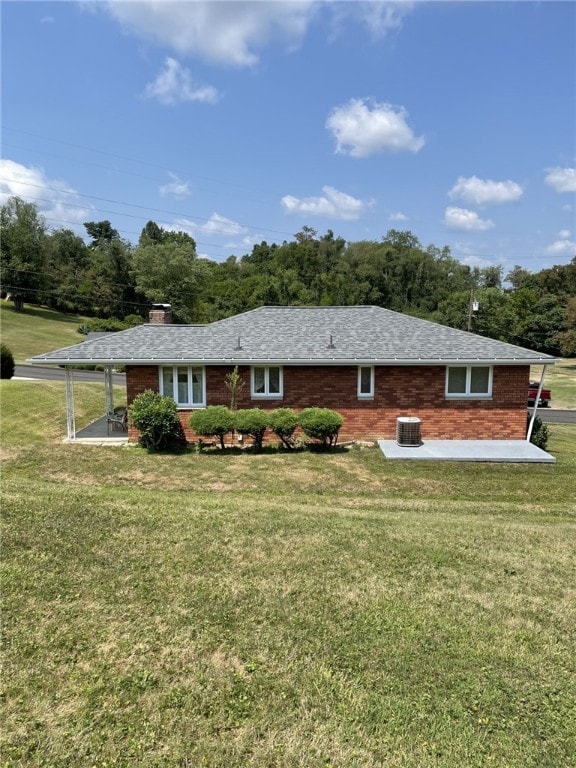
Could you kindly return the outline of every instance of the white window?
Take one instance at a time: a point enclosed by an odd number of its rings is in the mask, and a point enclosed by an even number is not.
[[[492,366],[481,366],[469,365],[467,366],[449,366],[446,370],[446,388],[445,393],[447,398],[481,398],[491,397],[492,393]]]
[[[374,366],[358,366],[357,393],[358,399],[374,399],[374,389],[375,371]]]
[[[183,408],[206,407],[205,379],[204,367],[186,366],[165,366],[160,368],[160,394],[173,398],[178,406]]]
[[[274,398],[279,399],[283,397],[283,369],[279,366],[253,366],[251,369],[251,394],[252,398]]]

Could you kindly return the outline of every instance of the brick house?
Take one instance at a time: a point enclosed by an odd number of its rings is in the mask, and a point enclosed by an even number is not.
[[[398,417],[408,416],[420,418],[423,439],[488,440],[525,440],[526,431],[527,395],[531,364],[552,365],[556,359],[510,344],[464,332],[374,306],[324,307],[263,307],[205,325],[172,325],[169,305],[154,305],[148,324],[104,336],[31,359],[34,364],[57,364],[69,371],[73,365],[104,364],[110,382],[113,365],[126,366],[127,405],[146,388],[174,397],[189,442],[196,437],[187,425],[191,410],[230,402],[224,378],[236,365],[246,384],[239,397],[237,407],[292,408],[319,406],[335,409],[345,418],[340,439],[391,439],[395,436]],[[137,432],[131,427],[128,438],[137,439]]]

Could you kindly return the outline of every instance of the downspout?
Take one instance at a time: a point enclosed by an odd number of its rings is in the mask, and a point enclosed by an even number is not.
[[[547,368],[547,364],[544,364],[543,367],[536,398],[535,399],[531,417],[529,425],[527,432],[526,441],[530,442],[531,437],[539,403],[543,387],[545,374]]]
[[[68,441],[74,442],[76,438],[75,417],[74,391],[73,380],[73,369],[67,366],[65,368],[65,380],[66,402],[67,428]]]

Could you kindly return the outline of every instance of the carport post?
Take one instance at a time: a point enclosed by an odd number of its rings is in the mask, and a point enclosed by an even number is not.
[[[542,390],[547,366],[548,365],[544,364],[542,370],[542,372],[539,384],[537,395],[535,399],[531,418],[527,432],[526,441],[530,442],[534,424]]]
[[[106,366],[104,371],[105,385],[105,394],[106,416],[114,413],[113,393],[112,366]]]
[[[65,380],[66,402],[67,428],[68,441],[75,441],[76,437],[75,420],[74,388],[73,383],[73,369],[67,366],[65,368]]]

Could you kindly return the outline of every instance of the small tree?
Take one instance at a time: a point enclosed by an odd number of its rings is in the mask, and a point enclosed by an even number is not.
[[[290,449],[294,447],[293,436],[295,430],[298,425],[298,416],[294,410],[289,408],[279,408],[272,411],[269,415],[269,420],[268,424],[270,428],[280,439],[284,446]]]
[[[181,449],[186,445],[186,441],[175,403],[173,399],[150,390],[146,390],[142,393],[137,395],[129,409],[130,420],[139,431],[139,443],[150,452]]]
[[[4,344],[0,344],[0,379],[10,379],[13,377],[15,370],[15,364],[13,355],[10,349]]]
[[[190,417],[189,422],[190,427],[200,436],[213,437],[219,437],[221,449],[224,449],[224,436],[234,429],[234,414],[225,406],[208,406],[207,408],[195,411]]]
[[[245,380],[239,375],[238,366],[236,366],[231,373],[226,374],[225,379],[225,385],[230,393],[230,409],[234,411],[237,410],[237,400],[239,394],[245,385]]]
[[[261,450],[264,436],[269,421],[267,412],[259,408],[245,409],[236,411],[234,415],[234,425],[239,434],[251,436],[254,441],[254,448],[257,452]]]
[[[306,435],[314,439],[321,441],[324,447],[332,446],[336,444],[339,431],[343,423],[343,419],[341,415],[336,412],[329,409],[313,407],[302,410],[299,416],[299,423]]]

